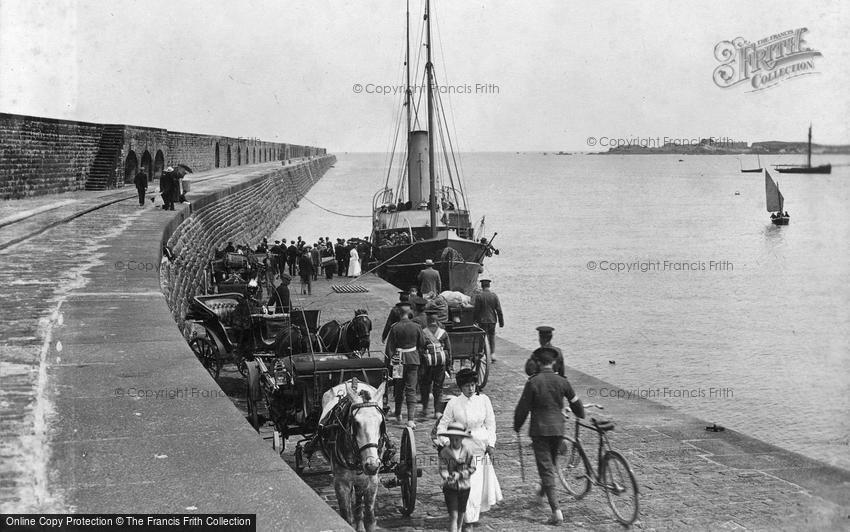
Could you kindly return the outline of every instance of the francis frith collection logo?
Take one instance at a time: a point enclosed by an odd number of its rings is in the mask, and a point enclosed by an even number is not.
[[[808,47],[804,37],[808,30],[804,27],[786,31],[752,42],[740,37],[727,41],[721,41],[715,47],[714,52],[715,58],[722,63],[714,69],[713,78],[715,84],[722,88],[728,88],[744,84],[751,86],[750,92],[771,88],[782,82],[796,77],[815,73],[815,58],[823,55],[819,52]]]

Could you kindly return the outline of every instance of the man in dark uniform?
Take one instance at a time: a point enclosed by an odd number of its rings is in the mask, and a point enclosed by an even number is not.
[[[289,275],[293,277],[296,273],[296,264],[298,257],[298,249],[295,245],[295,241],[291,241],[290,245],[287,249],[287,254],[286,252],[288,267]]]
[[[518,434],[530,411],[531,417],[529,433],[532,443],[543,492],[547,497],[552,513],[548,524],[559,524],[563,522],[563,514],[559,507],[556,491],[557,467],[557,458],[564,434],[565,423],[562,413],[565,396],[568,400],[570,408],[574,414],[583,419],[585,415],[581,401],[575,394],[567,379],[556,374],[552,367],[558,352],[550,347],[540,347],[532,354],[540,364],[539,372],[528,379],[515,411],[513,427]]]
[[[134,178],[134,184],[138,192],[139,206],[143,207],[145,203],[145,193],[148,187],[148,179],[146,171],[146,167],[142,166],[139,171]]]
[[[442,292],[440,274],[433,267],[433,262],[430,258],[425,261],[426,269],[421,270],[417,276],[417,280],[419,284],[420,294],[425,295],[429,293],[438,294]]]
[[[291,296],[289,286],[292,278],[285,272],[281,274],[281,282],[275,289],[268,301],[266,306],[271,307],[275,304],[281,313],[289,313],[291,308]]]
[[[502,310],[498,296],[490,290],[491,281],[488,279],[480,279],[481,292],[476,295],[473,302],[473,321],[486,332],[487,338],[489,344],[492,362],[496,362],[495,351],[495,328],[497,321],[500,327],[504,327],[504,320]]]
[[[284,272],[285,268],[284,268],[286,253],[285,243],[286,241],[284,238],[282,246],[281,241],[276,240],[269,250],[273,272],[281,276]]]
[[[405,291],[399,291],[399,301],[389,312],[385,326],[382,333],[382,341],[385,342],[392,326],[399,321],[402,310],[402,306],[406,304],[409,309],[409,294]]]
[[[337,243],[335,247],[335,256],[337,263],[337,276],[343,276],[347,274],[348,260],[349,255],[344,242],[342,239],[337,239]]]
[[[402,303],[399,321],[393,325],[387,338],[385,349],[386,359],[393,382],[396,421],[401,421],[402,398],[407,403],[407,426],[415,428],[415,413],[417,400],[416,395],[418,383],[418,372],[420,361],[420,356],[424,351],[426,344],[422,330],[419,325],[410,320],[410,305]]]
[[[561,350],[551,344],[554,328],[549,326],[537,326],[539,344],[542,347],[548,347],[554,349],[558,354],[553,365],[553,370],[561,376],[565,376],[564,372],[565,364]],[[525,373],[530,376],[536,374],[539,370],[539,363],[532,354],[527,361],[525,365]]]
[[[424,330],[428,326],[427,316],[425,313],[425,308],[427,304],[427,300],[419,296],[414,296],[409,299],[413,312],[412,321],[416,323]]]
[[[256,299],[258,291],[258,282],[253,278],[247,285],[245,297],[241,299],[234,310],[233,321],[233,325],[238,337],[237,340],[237,354],[244,358],[248,358],[252,348],[252,327],[253,319],[252,314],[258,314],[262,312],[262,306]]]

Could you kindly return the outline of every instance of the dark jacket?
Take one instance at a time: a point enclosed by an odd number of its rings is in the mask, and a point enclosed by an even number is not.
[[[499,299],[496,294],[488,290],[484,290],[474,297],[474,307],[473,318],[476,323],[488,323],[486,324],[498,323],[500,327],[504,327],[504,319]]]
[[[564,419],[562,413],[565,397],[570,401],[569,405],[574,414],[580,418],[584,418],[584,409],[580,400],[576,396],[568,380],[558,375],[548,367],[543,367],[539,373],[529,378],[525,385],[522,395],[515,411],[513,428],[518,433],[530,411],[531,417],[529,433],[530,437],[543,436],[564,436]]]
[[[406,352],[401,355],[403,364],[420,365],[420,354],[425,348],[425,340],[422,330],[419,325],[409,320],[403,320],[393,325],[387,338],[385,350],[388,362],[396,349],[408,349],[415,348],[415,351]]]
[[[304,253],[300,258],[298,262],[299,274],[302,280],[309,280],[313,274],[315,270],[313,263],[311,259],[310,254]]]
[[[276,305],[283,308],[283,312],[289,312],[291,305],[291,299],[289,287],[287,284],[281,283],[271,295],[267,303],[267,306]]]
[[[439,272],[438,272],[431,267],[426,267],[425,269],[421,270],[417,276],[419,284],[420,293],[424,294],[431,292],[438,294],[441,292],[441,280]]]
[[[384,328],[382,334],[382,341],[386,341],[387,336],[388,336],[391,329],[394,324],[400,321],[401,309],[398,303],[390,311]]]
[[[553,371],[563,377],[564,375],[565,363],[561,349],[554,346],[550,343],[546,343],[541,347],[549,347],[557,351],[558,355],[553,365]],[[530,376],[539,372],[539,362],[533,354],[527,361],[525,365],[525,373]]]
[[[298,248],[293,244],[288,247],[286,251],[287,258],[289,262],[294,263],[296,260],[298,256]]]
[[[134,181],[134,185],[139,189],[146,189],[148,186],[148,180],[147,176],[144,172],[140,172],[135,175]]]

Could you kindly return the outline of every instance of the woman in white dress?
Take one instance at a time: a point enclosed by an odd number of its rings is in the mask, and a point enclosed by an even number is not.
[[[358,253],[356,248],[352,248],[350,252],[350,257],[349,266],[347,274],[348,277],[357,277],[361,275],[361,269],[359,257]]]
[[[461,423],[472,437],[465,442],[473,452],[477,468],[470,479],[470,493],[466,511],[466,524],[473,524],[478,521],[480,514],[503,499],[501,489],[493,467],[492,459],[495,451],[496,435],[495,417],[490,398],[483,394],[477,392],[477,375],[471,368],[464,368],[457,372],[456,381],[461,390],[462,394],[448,402],[438,426],[438,432],[444,432],[451,423]],[[447,438],[443,444],[448,444]]]

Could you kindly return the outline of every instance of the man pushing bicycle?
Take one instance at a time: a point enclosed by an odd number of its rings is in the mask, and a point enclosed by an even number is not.
[[[564,515],[559,507],[556,490],[557,468],[557,458],[564,434],[564,418],[562,413],[564,405],[564,397],[568,399],[570,408],[577,417],[584,418],[585,414],[581,400],[577,397],[567,379],[554,372],[553,365],[558,355],[558,351],[551,347],[545,346],[534,350],[532,357],[539,363],[540,371],[528,379],[515,411],[514,420],[514,430],[518,434],[530,411],[531,415],[529,434],[531,439],[541,483],[541,491],[546,495],[552,514],[548,521],[549,524],[562,524]]]

